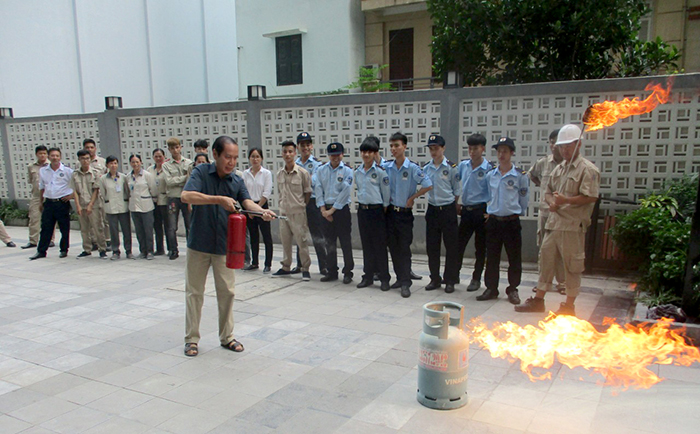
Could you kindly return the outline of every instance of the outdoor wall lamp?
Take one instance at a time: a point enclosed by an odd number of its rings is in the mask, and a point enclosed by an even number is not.
[[[444,76],[443,83],[443,88],[459,88],[463,87],[462,78],[461,72],[453,71],[447,71]]]
[[[13,109],[8,107],[0,107],[0,119],[4,119],[6,118],[10,119],[13,118]]]
[[[106,110],[110,110],[119,109],[123,107],[122,102],[122,97],[116,96],[106,96],[105,99],[105,106]]]
[[[248,91],[248,100],[257,100],[266,99],[266,87],[261,85],[250,85],[247,87]]]

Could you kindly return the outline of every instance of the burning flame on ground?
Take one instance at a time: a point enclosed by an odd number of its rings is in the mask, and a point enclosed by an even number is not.
[[[603,332],[599,332],[588,322],[572,316],[560,316],[550,313],[548,317],[539,322],[537,326],[529,325],[522,327],[512,322],[496,323],[490,330],[479,318],[472,320],[469,330],[473,342],[488,350],[493,358],[519,359],[521,370],[533,381],[551,379],[551,371],[540,375],[533,374],[533,368],[549,369],[556,360],[570,368],[581,367],[603,375],[607,386],[621,386],[626,390],[631,386],[638,389],[646,389],[662,380],[648,368],[653,364],[673,364],[687,366],[700,361],[700,351],[696,348],[686,344],[682,335],[668,327],[673,321],[665,319],[649,327],[638,327],[630,325],[623,327],[608,320],[609,328]]]
[[[661,84],[649,83],[645,88],[646,91],[652,90],[652,94],[645,99],[640,101],[637,97],[631,99],[626,98],[619,102],[613,101],[604,101],[600,103],[594,104],[587,109],[583,117],[583,122],[586,126],[586,131],[595,131],[614,124],[621,119],[650,112],[656,108],[659,104],[666,104],[669,100],[674,78],[669,77],[667,81],[667,87],[665,90]]]

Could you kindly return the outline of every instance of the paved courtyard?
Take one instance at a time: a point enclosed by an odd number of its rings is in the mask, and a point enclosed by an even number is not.
[[[310,433],[544,433],[697,433],[700,428],[700,367],[656,366],[652,369],[667,380],[647,390],[620,391],[598,385],[601,377],[557,365],[551,380],[531,383],[516,363],[494,358],[474,346],[470,350],[468,405],[455,411],[428,410],[416,401],[417,341],[421,330],[422,304],[434,300],[451,300],[465,305],[467,318],[479,316],[488,322],[514,320],[521,324],[537,322],[542,314],[515,314],[503,295],[498,301],[478,302],[465,289],[471,267],[462,269],[462,283],[454,294],[423,290],[428,275],[426,257],[414,256],[413,271],[427,277],[414,283],[412,297],[403,300],[396,289],[385,293],[374,287],[358,289],[359,271],[352,285],[320,283],[314,266],[310,283],[297,277],[273,279],[259,272],[236,272],[235,332],[247,349],[240,355],[218,347],[216,301],[210,287],[205,301],[199,357],[188,358],[183,355],[184,311],[184,256],[173,262],[161,256],[152,261],[103,261],[94,256],[78,260],[80,233],[72,231],[69,258],[59,260],[57,249],[50,249],[48,259],[29,261],[30,251],[0,247],[0,433]],[[578,316],[595,322],[625,306],[615,304],[630,282],[604,277],[585,277],[577,308]],[[521,299],[528,297],[537,277],[531,266],[522,278]],[[8,227],[18,246],[27,242],[27,228]],[[555,309],[564,296],[548,294],[547,308]],[[276,245],[274,271],[282,253]]]

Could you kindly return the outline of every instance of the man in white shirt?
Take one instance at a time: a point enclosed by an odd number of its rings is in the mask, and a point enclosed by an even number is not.
[[[65,258],[68,252],[70,231],[70,201],[73,196],[73,191],[69,185],[73,170],[61,163],[61,151],[57,148],[50,148],[48,152],[50,164],[40,169],[39,174],[39,185],[42,202],[42,223],[39,244],[37,248],[37,252],[30,260],[45,258],[55,225],[58,223],[61,232],[60,249],[60,258]]]

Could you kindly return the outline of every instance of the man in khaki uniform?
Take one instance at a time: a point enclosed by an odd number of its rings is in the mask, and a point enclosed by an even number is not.
[[[545,189],[550,178],[551,173],[557,165],[563,161],[563,159],[556,144],[559,129],[553,131],[549,136],[549,142],[551,154],[541,158],[532,166],[528,173],[531,182],[540,188],[540,203],[538,215],[537,242],[537,246],[541,247],[544,236],[545,225],[549,215],[549,206],[545,200]],[[562,260],[558,260],[555,264],[555,275],[557,283],[556,287],[556,291],[565,295],[565,273]],[[532,291],[536,292],[537,286]],[[541,268],[538,261],[538,269]]]
[[[287,220],[280,220],[280,235],[283,246],[282,268],[272,274],[273,278],[292,274],[290,269],[292,262],[292,241],[295,241],[299,249],[299,256],[301,260],[302,279],[309,281],[310,277],[309,269],[311,264],[308,245],[308,237],[309,231],[306,212],[306,206],[309,202],[312,191],[310,173],[295,163],[296,155],[296,144],[291,141],[283,141],[282,146],[282,155],[285,165],[277,174],[280,215],[287,216]]]
[[[107,258],[105,241],[102,223],[103,204],[99,194],[99,179],[101,175],[98,171],[90,166],[91,157],[88,151],[84,149],[77,152],[80,165],[80,169],[73,172],[71,179],[71,185],[81,228],[81,234],[83,247],[83,251],[77,256],[80,258],[90,256],[92,248],[91,234],[94,234],[100,254],[100,258]]]
[[[96,154],[97,150],[95,140],[91,138],[83,139],[83,149],[87,150],[90,154],[91,161],[90,166],[98,171],[98,175],[101,176],[107,173],[106,161],[105,158],[101,157]],[[102,208],[101,213],[103,232],[109,250],[110,246],[111,239],[109,225],[104,209]],[[91,233],[91,238],[93,250],[96,245],[96,235]],[[102,197],[100,192],[100,200],[104,201],[104,197]]]
[[[168,244],[171,250],[169,259],[173,260],[179,257],[177,238],[176,234],[178,226],[178,215],[182,212],[187,238],[189,238],[190,224],[190,214],[189,207],[181,201],[181,194],[189,176],[192,161],[183,157],[181,153],[182,147],[179,140],[173,136],[167,140],[167,146],[172,158],[162,165],[165,173],[166,193],[168,200],[168,223],[166,228]]]
[[[33,248],[38,245],[41,226],[41,213],[42,199],[39,184],[39,170],[48,165],[48,150],[46,146],[42,145],[38,145],[35,149],[35,153],[37,161],[28,165],[28,182],[31,186],[31,196],[28,211],[29,223],[28,227],[29,233],[29,243],[21,247],[23,249]]]
[[[541,267],[536,296],[529,298],[524,304],[514,307],[517,312],[545,312],[544,299],[546,292],[551,288],[556,262],[560,257],[563,262],[566,278],[566,302],[562,303],[556,314],[561,315],[575,315],[574,302],[579,293],[585,258],[585,233],[591,222],[591,213],[598,198],[600,182],[600,172],[594,164],[580,155],[581,131],[577,125],[568,124],[560,130],[556,144],[560,149],[565,162],[557,166],[552,172],[545,191],[545,200],[549,206],[550,214],[545,226],[545,233],[540,252],[540,261]]]

